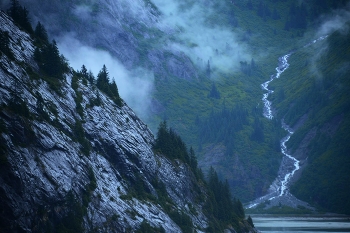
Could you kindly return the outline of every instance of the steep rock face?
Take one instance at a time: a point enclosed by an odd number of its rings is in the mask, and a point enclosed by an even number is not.
[[[201,190],[188,166],[179,161],[175,163],[152,151],[153,135],[144,123],[140,121],[130,108],[124,102],[122,107],[118,107],[109,98],[89,84],[78,81],[78,90],[82,93],[83,99],[81,104],[84,110],[82,116],[76,111],[76,92],[71,86],[72,74],[67,74],[61,82],[60,92],[55,92],[46,81],[35,77],[32,71],[38,68],[33,58],[34,46],[31,37],[18,29],[5,13],[0,12],[0,30],[10,32],[10,48],[14,55],[14,60],[2,53],[0,60],[0,99],[1,145],[5,158],[1,164],[0,186],[1,226],[6,226],[4,231],[19,232],[37,232],[55,225],[59,218],[63,220],[72,213],[83,225],[85,230],[96,230],[102,232],[118,232],[133,231],[138,228],[143,221],[147,221],[151,226],[164,228],[166,232],[181,232],[180,228],[169,216],[162,206],[151,200],[159,195],[154,185],[155,180],[164,185],[171,200],[170,207],[175,211],[182,211],[190,216],[196,229],[204,229],[208,225],[207,220],[202,211],[202,203],[195,201],[201,194]],[[84,152],[84,147],[78,137],[83,130],[83,138],[88,139],[88,153]],[[91,105],[91,100],[100,98],[101,104],[97,106]],[[130,195],[133,189],[139,195]],[[189,208],[189,204],[196,210],[191,212]],[[48,118],[42,118],[43,111]]]
[[[78,38],[89,46],[96,48],[100,48],[105,49],[110,52],[129,69],[141,66],[151,69],[156,76],[164,78],[168,76],[186,79],[198,78],[197,70],[194,65],[188,57],[169,47],[167,41],[179,29],[170,27],[163,22],[161,13],[151,1],[142,0],[132,1],[123,0],[91,1],[55,1],[45,2],[34,0],[23,0],[22,3],[33,13],[32,17],[35,22],[38,20],[49,26],[49,32],[56,37],[63,37],[67,35]],[[162,61],[166,57],[168,61],[164,68]]]

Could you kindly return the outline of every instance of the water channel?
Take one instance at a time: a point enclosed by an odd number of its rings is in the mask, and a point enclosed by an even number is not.
[[[255,207],[264,202],[273,200],[278,203],[286,204],[290,206],[295,207],[299,205],[307,206],[307,203],[302,202],[289,193],[290,181],[294,175],[296,171],[300,169],[300,165],[298,160],[288,153],[288,148],[287,150],[286,144],[292,135],[293,133],[293,129],[285,123],[282,118],[281,126],[288,134],[280,140],[281,153],[284,155],[278,173],[278,175],[275,180],[271,185],[266,195],[256,199],[248,203],[245,207],[249,209]],[[287,61],[294,52],[290,52],[278,58],[278,65],[276,68],[276,73],[270,76],[269,80],[261,84],[262,89],[266,92],[263,95],[262,101],[264,105],[263,112],[264,117],[270,120],[274,118],[274,111],[272,107],[272,102],[267,99],[273,92],[273,90],[269,89],[269,84],[274,80],[280,78],[281,74],[291,65]],[[303,48],[307,47],[321,40],[324,40],[328,36],[322,36],[303,46]]]
[[[350,232],[350,218],[348,217],[309,216],[298,216],[294,217],[288,216],[270,216],[264,215],[258,216],[252,215],[253,221],[255,226],[260,232],[265,233],[275,233],[279,232],[290,233],[309,233],[313,232],[318,233],[326,233],[330,232],[337,233],[346,232]]]

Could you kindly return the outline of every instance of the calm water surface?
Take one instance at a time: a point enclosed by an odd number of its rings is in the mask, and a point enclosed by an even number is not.
[[[350,232],[350,217],[280,217],[252,216],[253,221],[256,228],[260,231],[264,233],[274,233],[281,232],[288,233],[286,232],[295,233],[309,233],[313,232],[320,233],[326,233],[330,232],[337,233],[346,232]]]

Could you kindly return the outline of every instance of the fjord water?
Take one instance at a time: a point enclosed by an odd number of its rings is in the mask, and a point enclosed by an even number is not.
[[[307,216],[299,217],[271,216],[253,216],[254,225],[260,232],[265,233],[275,233],[279,232],[292,233],[308,233],[312,232],[321,233],[331,232],[336,233],[346,232],[350,232],[350,219],[345,217],[311,217]]]

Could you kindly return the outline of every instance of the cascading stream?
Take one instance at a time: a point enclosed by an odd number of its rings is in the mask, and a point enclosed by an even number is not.
[[[281,141],[281,152],[288,158],[293,162],[294,168],[291,172],[287,173],[284,178],[281,182],[281,186],[279,196],[281,196],[285,194],[285,192],[288,188],[287,184],[293,176],[296,171],[300,169],[300,161],[288,154],[287,151],[286,143],[294,132],[290,129],[288,125],[284,123],[283,119],[282,122],[282,128],[288,132],[288,135],[284,138]]]
[[[280,143],[281,151],[284,156],[281,163],[277,178],[275,180],[270,186],[269,190],[267,194],[249,203],[245,208],[252,208],[268,200],[272,200],[278,197],[284,196],[289,194],[288,190],[289,186],[288,186],[291,179],[294,175],[296,171],[300,169],[300,161],[288,154],[286,144],[290,138],[294,131],[282,120],[282,128],[289,133],[283,138],[282,138]],[[279,60],[278,67],[276,67],[276,74],[272,75],[269,80],[261,84],[262,89],[268,93],[263,94],[262,100],[264,104],[263,112],[263,116],[271,120],[274,116],[273,113],[272,102],[268,100],[269,95],[273,93],[273,90],[268,89],[269,84],[275,79],[280,77],[280,76],[289,66],[288,59],[293,53],[293,51],[283,56],[278,59]],[[303,48],[307,47],[321,40],[327,39],[327,35],[318,38],[307,44]]]
[[[253,201],[248,204],[247,208],[252,208],[263,202],[267,200],[271,200],[275,198],[283,195],[287,193],[288,187],[288,183],[294,174],[299,168],[299,161],[287,153],[287,149],[286,144],[293,132],[282,120],[282,126],[288,133],[288,135],[282,139],[280,143],[281,151],[284,156],[278,173],[278,176],[270,187],[268,193],[268,194]],[[289,53],[277,59],[279,60],[278,66],[276,68],[276,74],[270,76],[270,80],[264,82],[261,86],[263,90],[268,91],[263,96],[262,100],[264,104],[263,112],[263,116],[271,120],[274,116],[273,115],[272,102],[268,100],[269,95],[273,93],[273,90],[268,89],[268,84],[274,80],[274,79],[279,78],[282,73],[289,67],[288,59],[292,53]],[[291,170],[291,161],[293,161],[294,166]]]
[[[263,96],[262,100],[264,104],[263,114],[266,118],[271,119],[273,118],[272,107],[272,102],[266,99],[270,96],[269,95],[273,93],[273,90],[269,90],[268,87],[269,83],[273,81],[274,79],[279,78],[282,73],[289,67],[288,59],[292,53],[289,53],[279,58],[279,64],[276,68],[277,73],[275,75],[271,75],[270,80],[262,84],[261,85],[262,89],[267,91],[267,93],[263,94]]]

